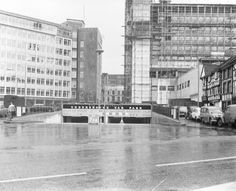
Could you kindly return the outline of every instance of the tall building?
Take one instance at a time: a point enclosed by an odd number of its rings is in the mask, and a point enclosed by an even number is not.
[[[98,29],[96,28],[81,28],[78,32],[78,55],[79,61],[78,66],[79,70],[78,77],[78,102],[86,102],[99,103],[101,100],[101,82],[102,60],[102,38],[100,33]]]
[[[101,72],[102,62],[101,55],[103,51],[102,48],[102,38],[100,33],[97,28],[85,28],[85,25],[83,21],[74,19],[66,19],[68,20],[61,25],[68,27],[72,32],[72,91],[72,101],[83,102],[87,102],[98,103],[101,99]]]
[[[0,93],[0,101],[3,100],[4,95],[16,95],[24,97],[27,105],[32,105],[37,103],[46,104],[56,104],[71,98],[71,69],[72,39],[72,35],[70,30],[58,24],[42,20],[20,15],[2,11],[0,11]]]
[[[160,0],[159,3],[153,3],[149,0],[126,0],[125,25],[125,65],[124,69],[125,79],[125,96],[128,102],[140,103],[144,101],[153,101],[162,104],[168,104],[168,100],[177,88],[176,78],[191,69],[196,67],[200,58],[213,56],[217,58],[228,57],[235,53],[234,49],[236,42],[234,39],[236,36],[236,5],[220,4],[173,4],[168,0]]]
[[[104,104],[109,103],[123,103],[124,101],[124,75],[118,74],[113,74],[103,73],[102,76],[102,101]]]
[[[78,90],[79,84],[78,77],[79,77],[78,73],[80,72],[80,67],[79,69],[80,63],[80,58],[78,57],[79,53],[78,51],[80,46],[80,41],[78,37],[78,32],[80,29],[85,27],[85,25],[84,21],[75,19],[67,19],[67,21],[61,24],[64,26],[68,28],[72,31],[72,71],[71,78],[72,76],[71,83],[71,101],[78,101],[79,99],[78,94],[79,96]]]

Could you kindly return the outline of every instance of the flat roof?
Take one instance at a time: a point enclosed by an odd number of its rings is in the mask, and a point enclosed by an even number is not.
[[[39,22],[50,25],[60,28],[67,30],[70,30],[67,28],[62,26],[62,25],[52,22],[44,20],[42,20],[40,19],[27,16],[15,13],[8,12],[6,11],[0,10],[0,14],[2,14],[10,16],[19,18],[27,20]]]

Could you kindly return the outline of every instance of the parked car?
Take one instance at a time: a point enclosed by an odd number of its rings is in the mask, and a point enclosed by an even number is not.
[[[195,119],[196,115],[195,113],[194,118],[192,117],[194,116],[192,116],[194,112],[196,113],[197,112],[196,109],[197,107],[199,110],[199,114],[200,116],[200,108],[197,106],[188,106],[187,108],[187,112],[186,119]],[[199,116],[198,117],[199,120]]]
[[[236,125],[236,104],[232,104],[234,105],[229,105],[226,109],[224,113],[224,119],[226,124],[230,126],[232,125]]]
[[[194,107],[196,108],[193,108],[190,116],[190,119],[199,120],[200,120],[200,109],[202,108],[198,107]]]
[[[220,127],[222,126],[224,122],[224,118],[223,113],[220,107],[212,106],[203,106],[200,111],[200,120],[204,123],[209,123],[211,125],[215,123]]]
[[[2,104],[0,107],[0,117],[7,117],[8,111],[7,107],[6,109]]]

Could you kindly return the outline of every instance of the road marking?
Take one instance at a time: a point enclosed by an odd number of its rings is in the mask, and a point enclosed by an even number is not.
[[[19,182],[28,181],[35,180],[46,179],[59,178],[64,177],[79,176],[88,174],[85,172],[81,172],[83,173],[79,173],[63,174],[56,175],[44,176],[37,177],[21,178],[14,179],[4,180],[0,180],[0,183],[4,183]]]
[[[152,190],[153,191],[155,191],[161,184],[165,182],[167,178],[163,179],[160,183],[157,183],[159,184],[155,186]]]
[[[183,162],[173,163],[157,164],[156,167],[166,167],[171,166],[184,165],[191,164],[202,163],[213,162],[218,161],[231,160],[235,160],[236,158],[236,156],[233,156],[231,157],[218,158],[212,159],[199,160],[193,161],[189,161]]]

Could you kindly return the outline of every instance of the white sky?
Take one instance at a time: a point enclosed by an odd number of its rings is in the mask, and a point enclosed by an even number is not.
[[[124,33],[124,28],[121,26],[124,26],[125,0],[0,0],[1,5],[0,9],[2,10],[20,14],[32,17],[57,23],[62,23],[68,18],[84,20],[87,27],[98,27],[103,37],[103,47],[104,51],[103,56],[103,65],[102,71],[107,72],[113,74],[119,74],[123,73],[124,51],[124,40],[122,36]],[[236,4],[236,0],[172,0],[171,3],[197,3]]]

